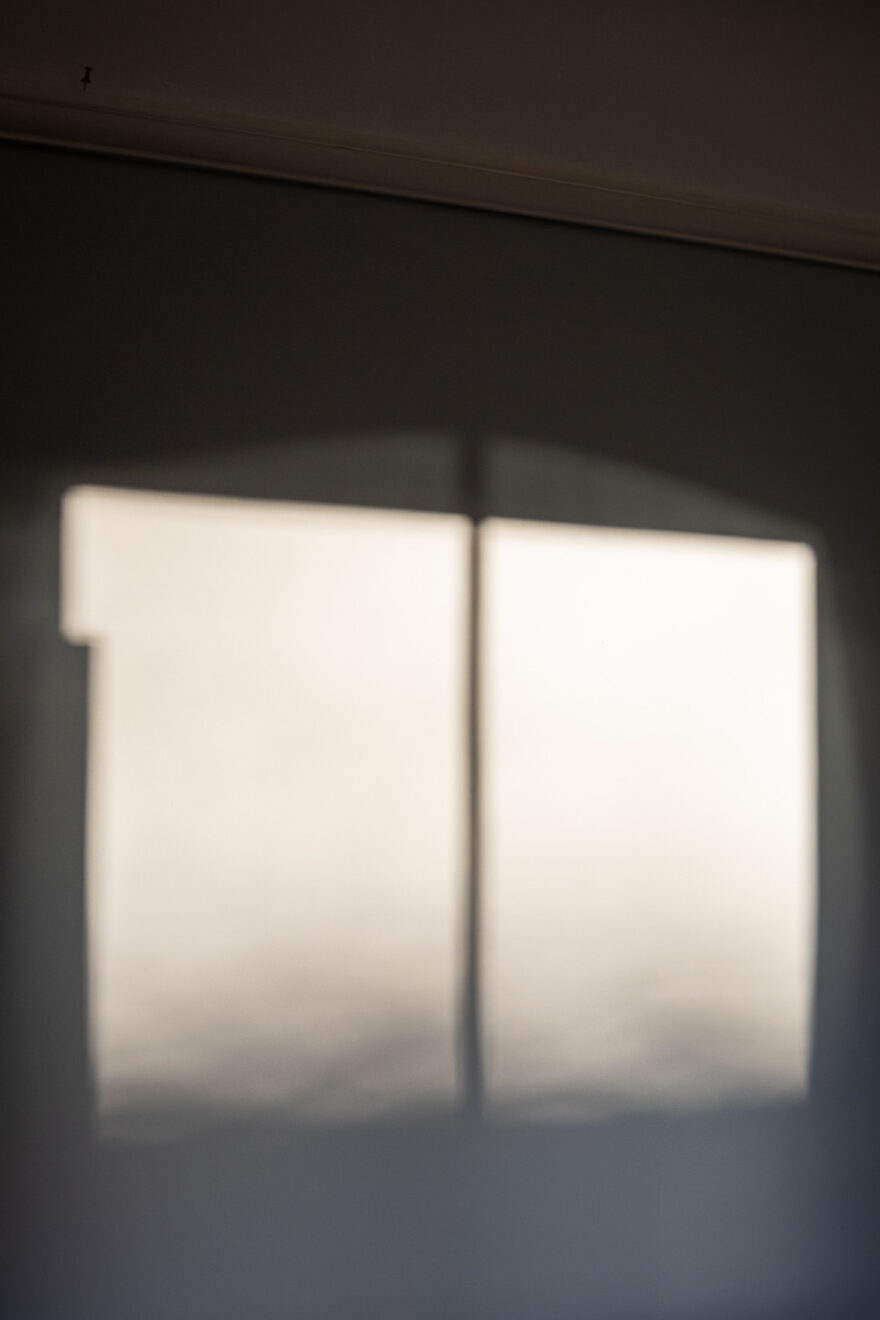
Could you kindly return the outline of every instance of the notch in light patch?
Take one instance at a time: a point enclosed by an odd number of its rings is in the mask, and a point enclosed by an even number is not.
[[[803,1095],[808,1077],[815,904],[815,572],[813,551],[798,544],[497,521],[484,525],[485,652],[481,686],[484,752],[485,1044],[489,1103],[497,1113],[546,1118],[603,1116],[623,1110],[690,1107]]]
[[[64,632],[91,647],[87,876],[92,1057],[104,1130],[169,1129],[201,1117],[272,1114],[299,1121],[360,1117],[447,1105],[456,1094],[455,1012],[462,833],[461,805],[464,537],[462,520],[449,517],[80,488],[66,495],[64,511]]]

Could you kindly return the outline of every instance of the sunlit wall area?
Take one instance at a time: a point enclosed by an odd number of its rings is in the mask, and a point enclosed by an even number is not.
[[[65,496],[63,632],[90,647],[87,885],[91,1052],[103,1132],[171,1134],[215,1117],[313,1122],[449,1111],[463,1101],[466,983],[475,985],[477,1042],[489,1116],[567,1119],[796,1097],[806,1093],[810,1059],[816,875],[815,561],[810,547],[790,542],[489,519],[475,530],[458,516],[77,488]],[[481,538],[480,626],[469,638],[471,536]],[[476,712],[480,774],[467,757],[468,711]],[[481,843],[478,874],[468,875],[469,827]],[[479,684],[468,694],[469,652],[477,640]]]
[[[816,784],[814,554],[806,545],[720,537],[589,529],[495,520],[484,527],[486,639],[481,688],[485,769],[485,1043],[490,1103],[497,1113],[547,1118],[603,1116],[623,1110],[689,1106],[803,1095],[808,1077],[816,878],[815,807]]]
[[[91,645],[87,863],[91,1046],[101,1120],[105,1131],[172,1126],[205,1115],[271,1114],[308,1121],[448,1106],[456,1091],[455,1024],[462,832],[463,533],[457,518],[79,488],[68,493],[64,505],[63,626],[69,639]]]

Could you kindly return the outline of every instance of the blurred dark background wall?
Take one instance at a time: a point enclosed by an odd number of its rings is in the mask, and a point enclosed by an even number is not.
[[[876,796],[880,782],[878,530],[872,460],[880,394],[878,281],[873,274],[499,215],[12,145],[2,149],[4,292],[2,729],[4,1107],[11,1209],[5,1312],[9,1317],[448,1317],[735,1317],[875,1315],[880,1307],[877,1104],[880,1027],[877,1010]],[[160,1146],[99,1144],[94,1131],[85,1034],[83,861],[86,658],[57,636],[58,494],[74,480],[471,511],[456,455],[506,435],[531,442],[531,476],[509,476],[483,494],[492,512],[704,530],[805,529],[820,554],[820,912],[813,1083],[809,1104],[570,1126],[493,1128],[460,1120],[288,1130],[245,1124]],[[563,507],[570,481],[540,493],[541,452],[552,472],[614,473],[608,509]]]
[[[8,3],[0,17],[0,134],[230,166],[304,180],[323,181],[785,252],[799,252],[880,268],[880,188],[876,167],[880,96],[876,74],[880,20],[875,6],[860,0],[713,0],[580,0],[508,1],[310,0],[231,0],[221,8],[207,0],[165,11],[147,0],[131,0],[123,7],[96,0]]]

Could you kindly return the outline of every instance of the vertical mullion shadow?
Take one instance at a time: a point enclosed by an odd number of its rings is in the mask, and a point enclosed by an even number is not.
[[[482,794],[480,685],[482,640],[481,600],[482,578],[481,522],[483,517],[483,488],[482,447],[478,434],[466,434],[462,439],[461,484],[461,506],[469,521],[469,542],[467,559],[465,660],[466,690],[465,711],[466,733],[466,864],[463,929],[463,958],[459,1028],[460,1032],[462,1099],[465,1118],[479,1120],[484,1112],[485,1084],[482,1027],[482,925],[483,905],[481,861]]]

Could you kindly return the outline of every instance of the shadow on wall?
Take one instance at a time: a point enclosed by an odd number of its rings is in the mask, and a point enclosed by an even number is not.
[[[860,844],[847,707],[821,556],[811,532],[674,480],[521,439],[419,435],[300,442],[159,465],[81,468],[65,475],[64,633],[89,645],[88,795],[83,727],[87,683],[76,651],[59,643],[41,678],[56,750],[68,729],[70,748],[34,777],[58,804],[88,800],[87,846],[76,820],[53,847],[87,855],[88,925],[80,1005],[91,1031],[79,1084],[95,1116],[75,1177],[89,1212],[77,1218],[64,1277],[94,1315],[375,1314],[646,1316],[802,1314],[840,1274],[835,1196],[818,1203],[824,1165],[808,1083],[823,1084],[823,940],[824,874],[858,876]],[[842,1021],[847,992],[837,965],[828,997]]]

